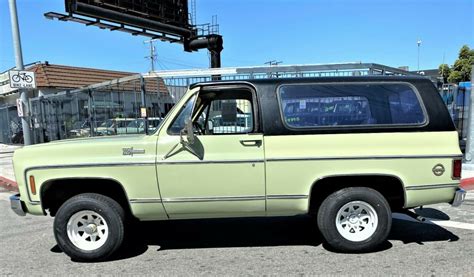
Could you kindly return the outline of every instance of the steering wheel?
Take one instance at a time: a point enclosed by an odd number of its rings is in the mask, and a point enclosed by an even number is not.
[[[204,130],[198,122],[193,122],[193,126],[196,130],[198,135],[202,135],[204,134]]]

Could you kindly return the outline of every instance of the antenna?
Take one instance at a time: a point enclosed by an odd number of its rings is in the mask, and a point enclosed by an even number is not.
[[[277,65],[283,63],[282,61],[272,60],[270,61],[268,61],[263,64],[267,64],[271,66],[279,66]]]
[[[154,72],[155,70],[155,63],[157,59],[156,50],[154,45],[154,41],[157,39],[152,39],[150,40],[144,41],[145,44],[148,43],[150,48],[150,54],[149,56],[145,56],[146,59],[150,59],[151,67],[151,72]]]
[[[420,71],[420,47],[422,43],[422,40],[420,39],[417,40],[418,57],[417,68],[418,66],[418,71]]]

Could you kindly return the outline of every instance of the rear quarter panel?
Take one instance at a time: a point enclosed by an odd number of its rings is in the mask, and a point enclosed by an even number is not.
[[[294,135],[282,136],[265,136],[266,179],[267,189],[267,195],[307,195],[307,198],[295,200],[283,199],[269,199],[267,203],[268,214],[294,214],[307,212],[310,192],[312,186],[316,181],[328,177],[342,175],[382,175],[395,176],[401,180],[404,186],[405,194],[405,207],[410,207],[440,202],[449,202],[459,181],[451,178],[453,156],[461,156],[458,144],[458,135],[457,132],[426,132],[347,134]],[[452,184],[452,187],[439,190],[410,190],[410,187],[429,185],[434,184]],[[436,164],[441,164],[445,167],[446,171],[442,176],[435,176],[432,170]]]

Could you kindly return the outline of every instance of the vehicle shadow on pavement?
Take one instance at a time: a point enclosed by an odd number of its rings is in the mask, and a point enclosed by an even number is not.
[[[388,240],[395,240],[402,241],[404,244],[415,243],[422,245],[426,242],[443,241],[451,242],[458,241],[459,237],[454,234],[446,229],[437,225],[403,220],[397,219],[393,219],[392,229],[389,235]]]
[[[159,246],[159,251],[176,249],[209,248],[252,247],[295,245],[305,245],[316,246],[322,244],[322,239],[317,229],[315,221],[306,216],[289,217],[251,218],[184,220],[179,220],[159,222],[141,222],[135,223],[127,246],[122,249],[114,259],[125,259],[139,255],[147,250],[149,246],[154,245]]]
[[[431,208],[422,208],[424,209],[416,208],[418,209],[414,209],[414,212],[419,215],[425,217],[433,219],[442,220],[450,220],[450,216],[445,213],[444,212],[437,209]]]

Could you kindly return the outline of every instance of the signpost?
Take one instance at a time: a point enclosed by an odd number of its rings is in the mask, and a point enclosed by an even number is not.
[[[11,23],[13,43],[15,56],[16,65],[16,69],[21,73],[24,69],[20,37],[16,5],[16,0],[9,0],[9,6]],[[29,122],[28,111],[24,112],[23,110],[23,116],[21,117],[23,135],[24,141],[24,145],[28,145],[32,144],[32,139],[30,126]],[[10,75],[10,84],[12,84],[12,80],[13,78],[15,83],[20,82],[33,85],[34,83],[34,73],[32,78],[31,75],[24,74],[14,74],[16,73]],[[21,103],[28,104],[28,95],[26,89],[19,88]],[[26,76],[29,76],[33,79],[31,79]]]
[[[28,71],[15,70],[11,70],[10,72],[9,70],[9,75],[10,87],[13,88],[17,88],[32,89],[36,88],[36,85],[34,72]]]

